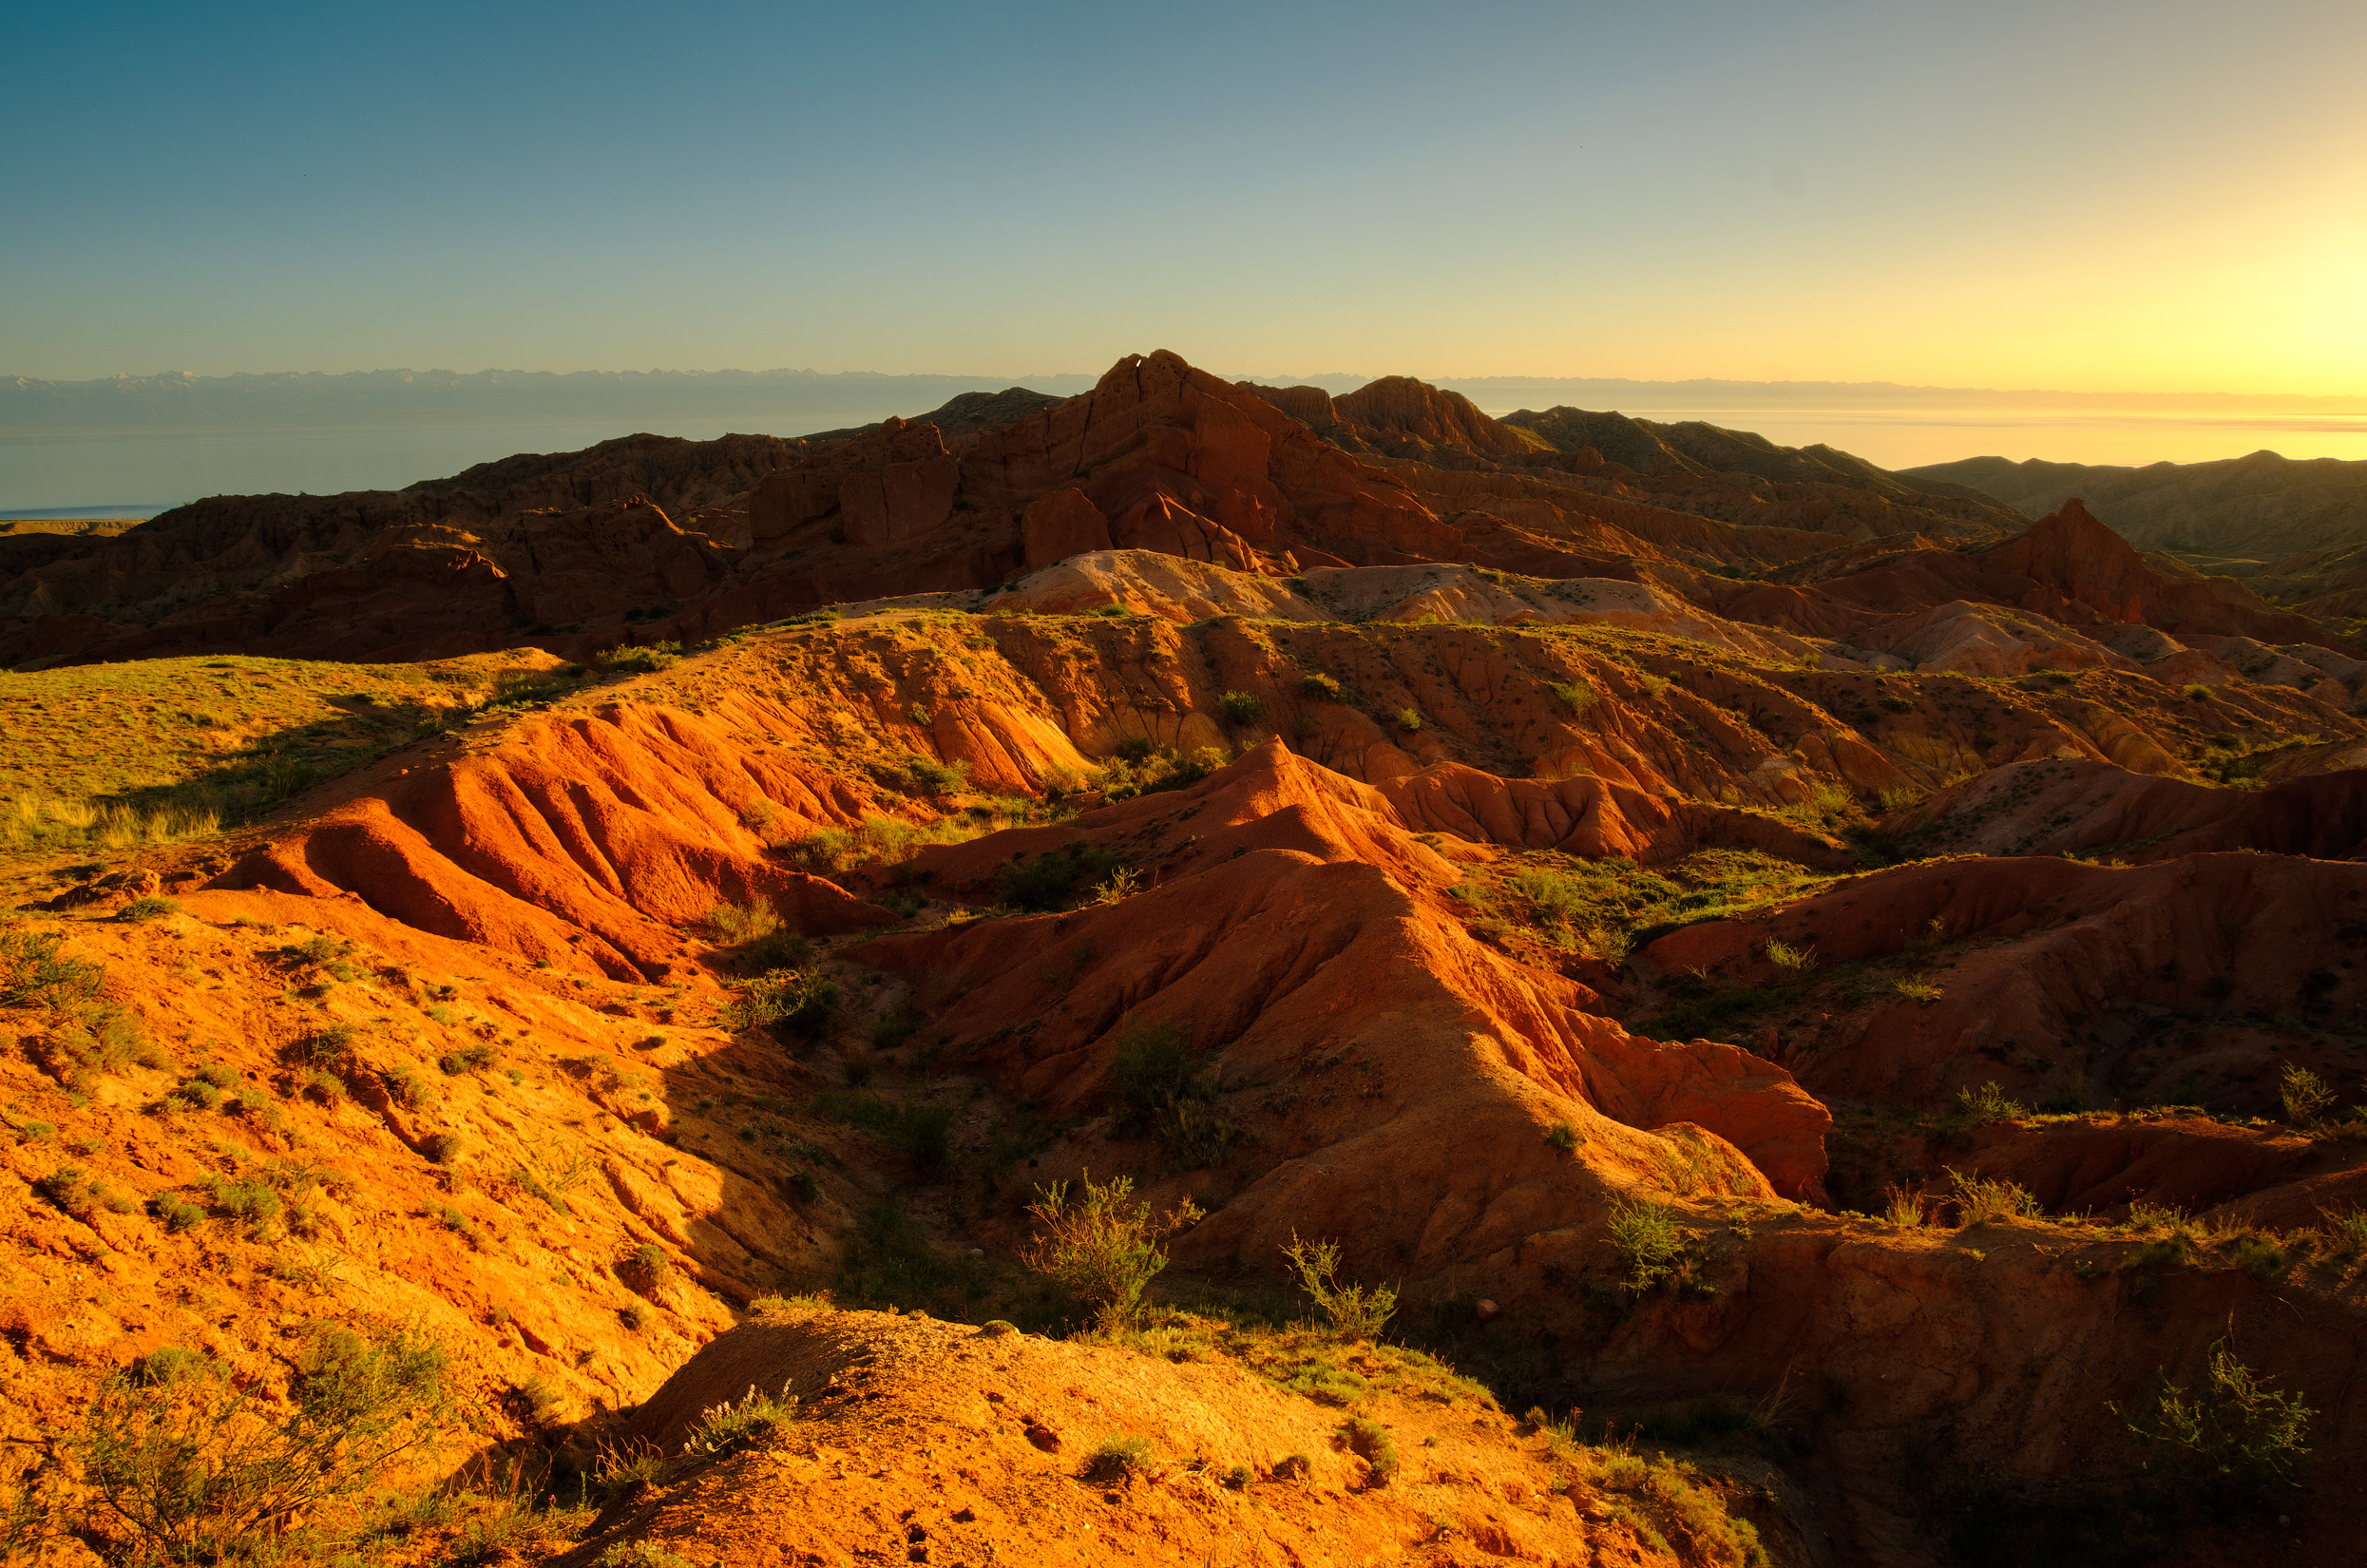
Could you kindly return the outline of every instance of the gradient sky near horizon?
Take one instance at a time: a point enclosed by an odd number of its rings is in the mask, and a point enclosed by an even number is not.
[[[15,13],[0,136],[0,373],[70,379],[167,370],[797,368],[1012,374],[1100,369],[1121,354],[1166,346],[1228,374],[1378,373],[1855,380],[2062,390],[2367,394],[2367,5],[2350,4],[1858,3],[805,7],[745,5],[124,6],[101,2]]]

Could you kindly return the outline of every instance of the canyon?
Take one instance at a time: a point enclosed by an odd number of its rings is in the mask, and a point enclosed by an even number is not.
[[[2352,1384],[2367,1249],[2367,658],[2338,613],[2142,550],[2068,493],[2033,519],[1963,481],[1713,429],[1563,408],[1493,419],[1456,394],[1394,376],[1349,394],[1228,382],[1161,352],[1123,360],[1082,394],[968,393],[932,414],[809,437],[626,438],[378,493],[212,498],[120,534],[0,536],[0,724],[52,735],[113,760],[152,722],[200,735],[129,787],[10,801],[0,1071],[12,1215],[0,1241],[0,1439],[43,1452],[110,1373],[181,1348],[275,1390],[321,1325],[407,1325],[442,1346],[474,1424],[424,1477],[606,1478],[563,1533],[380,1532],[385,1560],[1115,1562],[2230,1563],[2344,1560],[2364,1516],[2343,1462],[2367,1448]],[[2305,1408],[2308,1464],[2220,1507],[2176,1493],[2145,1417],[2164,1386],[2203,1393],[2224,1355]],[[1048,1188],[1118,1178],[1176,1224],[1142,1313],[1097,1324],[1026,1267]],[[1288,1251],[1322,1239],[1344,1278],[1396,1292],[1385,1330],[1324,1335]],[[235,709],[263,660],[354,673],[299,725]],[[719,1410],[763,1398],[760,1438],[701,1448]]]

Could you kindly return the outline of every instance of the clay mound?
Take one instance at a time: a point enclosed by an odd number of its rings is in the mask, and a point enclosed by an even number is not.
[[[2013,764],[1984,773],[1883,819],[1882,829],[1921,853],[2030,854],[2098,854],[2131,863],[2158,862],[2194,853],[2243,851],[2336,860],[2357,859],[2367,848],[2367,774],[2360,758],[2339,769],[2279,782],[2258,791],[2227,789],[2137,774],[2096,760],[2052,759]],[[2328,760],[2346,761],[2358,748],[2345,744]]]
[[[1520,454],[1544,449],[1548,443],[1481,413],[1467,398],[1409,377],[1390,376],[1372,381],[1354,392],[1331,399],[1332,411],[1346,423],[1474,454]]]
[[[2032,613],[2097,639],[2121,626],[2145,625],[2174,638],[2246,637],[2271,642],[2317,645],[2348,654],[2348,645],[2300,616],[2286,614],[2224,582],[2173,577],[2158,569],[2075,500],[2014,538],[1978,552],[1933,548],[1880,555],[1862,571],[1821,577],[1813,585],[1766,584],[1724,600],[1715,606],[1729,618],[1778,625],[1805,634],[1861,641],[1883,618],[1907,617],[1961,600]]]
[[[2340,966],[2339,955],[2367,938],[2367,866],[2251,854],[2190,854],[2125,870],[2043,858],[1962,859],[1924,863],[1861,877],[1765,917],[1693,925],[1653,942],[1638,955],[1661,978],[1698,973],[1710,997],[1759,988],[1747,1037],[1818,1094],[1939,1111],[1952,1108],[1957,1091],[1994,1080],[2023,1102],[2211,1103],[2263,1113],[2277,1107],[2276,1071],[2288,1060],[2347,1085],[2355,1077],[2345,1033],[2367,1006],[2367,976]],[[1822,973],[1797,985],[1766,954],[1770,940],[1813,949]],[[1892,983],[1916,977],[1940,987],[1938,1002],[1897,992]]]
[[[872,942],[850,956],[921,984],[946,1046],[1055,1116],[1089,1116],[1106,1107],[1112,1056],[1129,1034],[1164,1024],[1216,1066],[1224,1109],[1245,1139],[1220,1176],[1230,1193],[1223,1209],[1178,1244],[1180,1258],[1270,1255],[1299,1225],[1350,1237],[1361,1267],[1422,1276],[1513,1244],[1523,1227],[1574,1223],[1629,1184],[1667,1185],[1682,1168],[1739,1193],[1816,1190],[1826,1115],[1768,1064],[1734,1048],[1642,1041],[1589,1012],[1594,994],[1561,976],[1526,967],[1467,938],[1442,897],[1460,872],[1399,825],[1381,795],[1269,745],[1193,788],[1108,807],[1058,828],[1015,831],[925,853],[914,870],[946,891],[989,889],[1006,856],[1122,851],[1139,865],[1149,890],[1067,914],[965,924]],[[1101,1122],[1060,1159],[1100,1170],[1154,1167],[1157,1149]],[[1553,1122],[1568,1122],[1584,1142],[1575,1162],[1544,1138]]]
[[[304,825],[299,834],[252,850],[214,882],[218,888],[271,888],[318,898],[353,897],[408,925],[575,971],[626,979],[662,979],[690,954],[679,933],[719,904],[771,903],[793,929],[819,934],[889,923],[891,917],[831,885],[767,859],[759,823],[794,830],[853,823],[872,801],[844,785],[818,791],[806,772],[738,746],[720,726],[680,711],[615,704],[591,714],[526,718],[489,751],[431,761],[360,781],[358,794]]]
[[[907,1316],[790,1310],[746,1324],[702,1348],[635,1417],[634,1435],[673,1454],[704,1408],[743,1398],[750,1387],[794,1396],[800,1416],[759,1447],[610,1507],[591,1540],[554,1562],[577,1568],[632,1541],[696,1550],[702,1564],[908,1560],[1079,1565],[1142,1561],[1333,1564],[1520,1560],[1669,1564],[1718,1561],[1680,1532],[1672,1549],[1585,1480],[1569,1481],[1547,1434],[1526,1436],[1489,1401],[1450,1389],[1379,1393],[1357,1410],[1390,1432],[1402,1469],[1381,1477],[1340,1438],[1343,1413],[1281,1389],[1224,1358],[1174,1363],[1128,1348],[1052,1341]],[[1087,1478],[1093,1452],[1110,1438],[1139,1441],[1147,1458],[1132,1477]],[[1238,1466],[1251,1479],[1236,1487],[1224,1479]]]

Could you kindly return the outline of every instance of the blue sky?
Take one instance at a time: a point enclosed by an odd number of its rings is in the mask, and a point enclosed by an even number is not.
[[[0,373],[59,377],[193,371],[784,367],[1004,373],[1097,370],[1119,354],[1165,345],[1224,372],[1857,379],[2156,391],[2367,392],[2367,6],[2310,4],[2169,4],[840,6],[52,7],[11,21],[0,163]]]

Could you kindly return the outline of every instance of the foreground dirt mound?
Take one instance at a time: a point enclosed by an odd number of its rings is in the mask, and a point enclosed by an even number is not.
[[[611,1505],[596,1537],[557,1562],[576,1568],[632,1541],[695,1554],[700,1563],[829,1564],[850,1561],[1087,1565],[1142,1560],[1254,1564],[1478,1564],[1509,1558],[1550,1564],[1740,1564],[1734,1548],[1642,1517],[1546,1434],[1522,1431],[1486,1398],[1450,1377],[1372,1397],[1354,1413],[1387,1435],[1390,1458],[1378,1464],[1349,1448],[1343,1411],[1288,1392],[1223,1358],[1171,1362],[1131,1348],[1067,1343],[907,1316],[788,1309],[741,1327],[706,1347],[637,1414],[630,1434],[666,1454],[679,1453],[705,1410],[759,1393],[794,1397],[797,1414],[749,1448]],[[1095,1455],[1113,1443],[1139,1445],[1124,1462],[1098,1468]],[[1346,1359],[1376,1370],[1370,1349]]]

